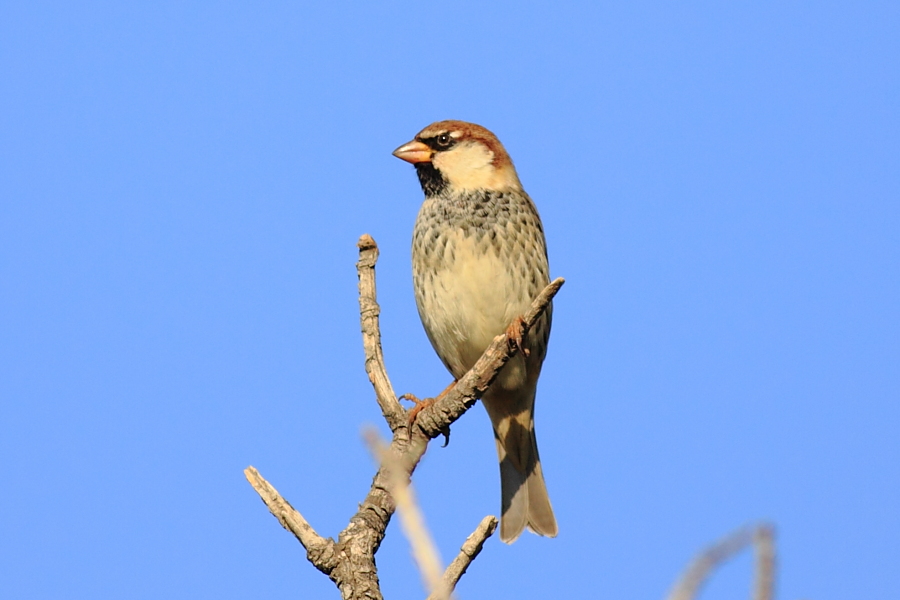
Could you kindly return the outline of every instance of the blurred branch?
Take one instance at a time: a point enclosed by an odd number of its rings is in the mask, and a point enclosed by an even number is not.
[[[771,525],[761,524],[754,527],[748,527],[737,530],[704,551],[693,561],[670,592],[667,600],[694,600],[711,573],[724,562],[752,543],[756,546],[757,559],[753,600],[772,600],[774,587],[775,552],[774,545],[774,530]]]
[[[372,428],[364,433],[370,449],[388,475],[387,480],[390,493],[394,500],[400,517],[401,527],[411,545],[414,558],[422,575],[427,591],[437,600],[445,600],[449,598],[452,587],[447,587],[441,576],[442,566],[437,548],[426,526],[424,517],[420,509],[400,458],[392,454],[391,450]]]
[[[358,243],[359,255],[358,262],[360,317],[365,355],[365,368],[374,389],[377,402],[392,432],[392,440],[384,452],[392,457],[392,466],[382,465],[377,471],[367,495],[337,540],[321,538],[298,512],[251,466],[244,473],[279,522],[294,534],[307,551],[308,560],[335,582],[345,600],[357,599],[378,600],[382,598],[374,558],[396,507],[396,480],[408,482],[431,440],[441,435],[478,400],[517,349],[504,334],[498,335],[470,371],[463,376],[451,390],[417,414],[414,427],[410,427],[410,413],[399,404],[387,374],[381,344],[379,321],[380,308],[377,302],[374,269],[379,249],[370,235],[362,235]],[[496,519],[488,516],[467,540],[460,553],[440,579],[446,583],[445,594],[450,592],[496,527]],[[523,319],[526,333],[546,309],[565,280],[557,279],[543,290]]]
[[[756,556],[755,582],[753,600],[774,600],[774,593],[776,562],[774,533],[774,527],[764,524],[757,527],[754,537]]]

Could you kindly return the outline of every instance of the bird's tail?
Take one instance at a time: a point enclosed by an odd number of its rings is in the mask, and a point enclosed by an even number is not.
[[[491,418],[500,462],[502,507],[501,512],[500,537],[504,543],[513,543],[527,527],[539,535],[553,537],[557,535],[558,529],[549,498],[542,472],[534,429],[533,392],[527,402],[515,402],[522,398],[510,398],[500,394],[486,394],[484,403]]]

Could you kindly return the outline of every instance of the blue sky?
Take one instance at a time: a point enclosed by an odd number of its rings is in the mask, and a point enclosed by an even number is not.
[[[553,541],[528,535],[509,548],[493,538],[459,585],[460,597],[661,598],[697,550],[742,524],[766,518],[778,526],[780,599],[900,598],[900,277],[900,9],[896,3],[557,3],[544,7],[511,2],[409,3],[28,3],[6,5],[0,27],[0,450],[6,472],[0,508],[0,584],[8,598],[338,597],[330,582],[306,563],[301,546],[277,525],[242,476],[252,463],[325,535],[336,535],[362,499],[375,469],[359,434],[370,423],[385,430],[363,369],[354,268],[358,235],[370,232],[381,246],[378,279],[387,366],[397,391],[433,396],[450,382],[421,329],[412,295],[408,248],[421,194],[412,168],[389,154],[431,121],[452,118],[483,123],[502,139],[545,222],[552,275],[568,278],[556,302],[550,351],[539,388],[536,418],[544,469],[562,533]],[[455,425],[450,447],[430,449],[413,482],[446,562],[482,517],[499,509],[499,477],[488,419],[478,406]],[[395,522],[377,558],[389,597],[421,597],[419,578]],[[722,568],[703,598],[744,596],[750,580],[751,558],[745,554]]]

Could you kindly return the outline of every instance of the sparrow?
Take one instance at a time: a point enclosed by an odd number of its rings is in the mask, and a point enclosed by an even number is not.
[[[521,319],[534,299],[549,282],[549,267],[542,224],[535,206],[522,187],[512,161],[497,137],[483,126],[454,119],[432,123],[392,154],[414,165],[425,198],[415,222],[412,245],[413,282],[418,313],[433,348],[456,381],[470,369],[498,334],[509,332],[521,349],[509,360],[482,398],[493,428],[500,465],[501,483],[501,540],[510,544],[527,528],[540,535],[554,537],[558,531],[541,468],[534,428],[534,406],[537,383],[547,349],[552,315],[550,306],[522,340]]]

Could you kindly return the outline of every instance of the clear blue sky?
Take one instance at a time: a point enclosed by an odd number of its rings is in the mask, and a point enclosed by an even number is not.
[[[503,140],[544,219],[553,275],[568,278],[556,304],[550,352],[538,392],[537,425],[545,473],[562,532],[555,541],[526,536],[510,548],[492,539],[458,588],[462,598],[619,598],[661,598],[695,552],[741,524],[767,518],[779,527],[780,599],[900,598],[900,6],[896,2],[556,3],[543,9],[517,2],[405,3],[77,3],[6,3],[0,25],[0,454],[5,470],[0,505],[0,584],[5,598],[336,598],[332,583],[306,563],[301,546],[270,516],[242,476],[243,467],[255,465],[324,535],[336,535],[362,499],[374,469],[359,433],[369,423],[384,428],[363,369],[354,268],[357,236],[370,232],[380,244],[379,287],[388,367],[397,391],[433,396],[450,381],[421,329],[412,295],[408,249],[421,195],[413,169],[389,154],[429,122],[450,117],[483,123]],[[455,426],[450,447],[430,449],[414,481],[446,561],[483,516],[499,511],[499,476],[488,419],[479,406]],[[420,582],[395,522],[378,557],[386,595],[421,598]],[[746,554],[722,569],[704,598],[746,597],[752,563]]]

